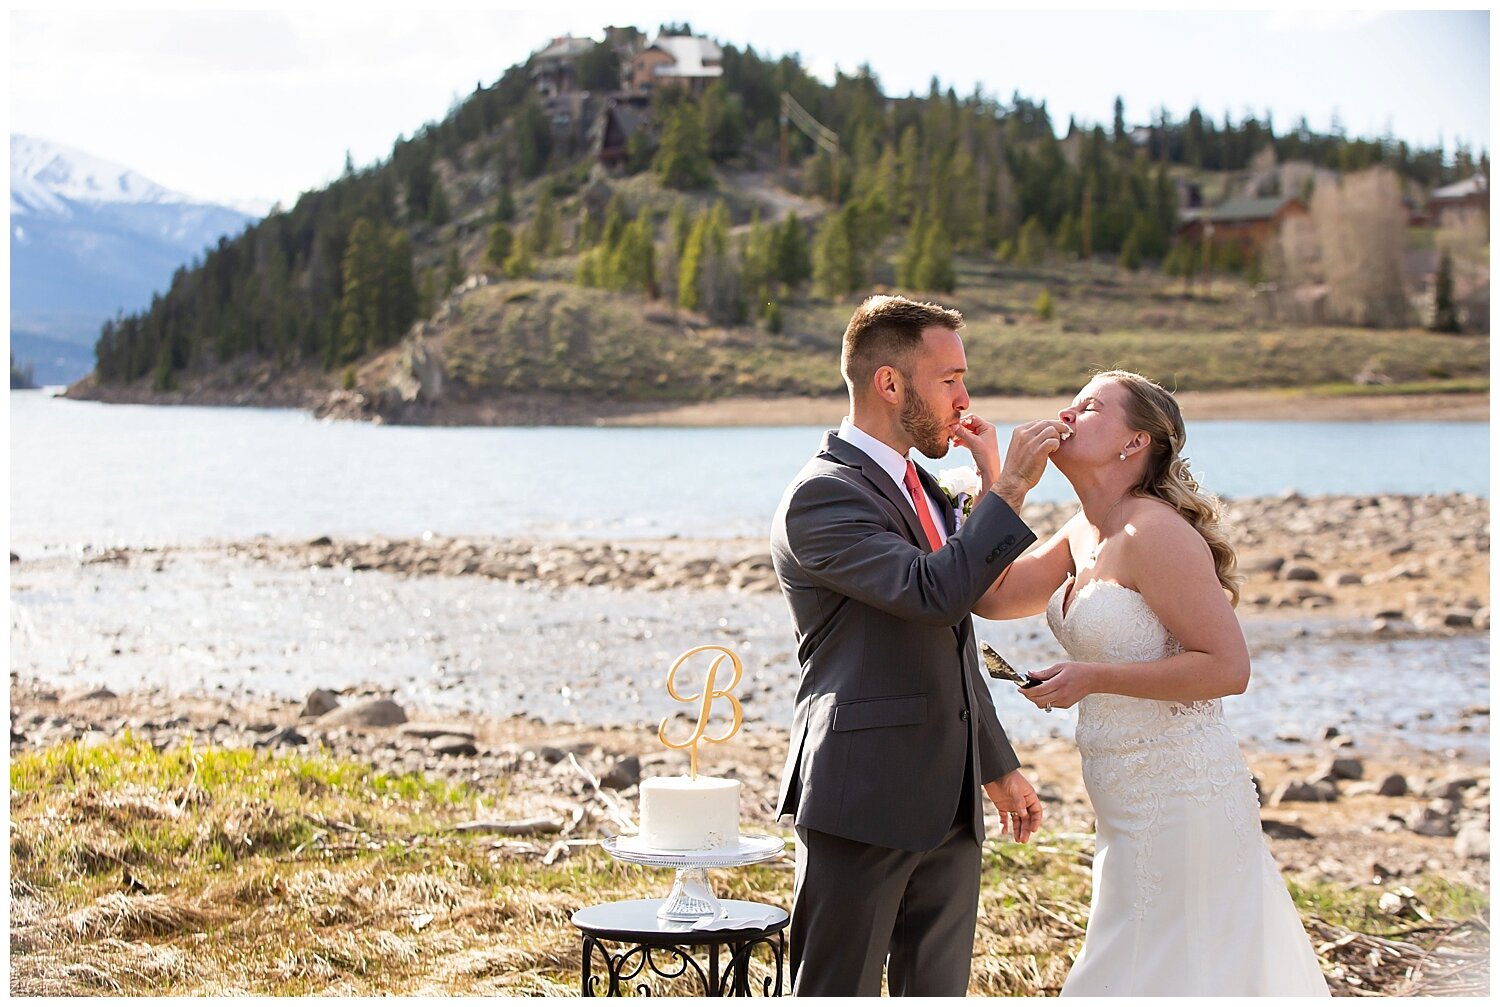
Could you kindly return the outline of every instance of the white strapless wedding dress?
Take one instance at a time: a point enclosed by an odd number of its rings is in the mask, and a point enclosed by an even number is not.
[[[1084,778],[1098,821],[1092,899],[1084,946],[1062,989],[1062,995],[1330,995],[1318,961],[1262,834],[1254,784],[1218,700],[1183,704],[1096,693],[1079,702],[1076,734]],[[1046,611],[1050,628],[1073,661],[1138,664],[1179,653],[1181,648],[1137,592],[1110,581],[1090,581],[1063,607],[1072,579],[1055,593]]]

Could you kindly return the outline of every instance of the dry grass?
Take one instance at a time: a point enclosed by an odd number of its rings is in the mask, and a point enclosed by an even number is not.
[[[580,941],[568,920],[581,905],[664,895],[671,874],[614,862],[585,838],[562,844],[450,832],[447,827],[471,815],[477,794],[415,778],[385,778],[359,765],[325,758],[174,749],[124,742],[88,748],[72,745],[15,757],[12,769],[12,995],[573,995],[578,991]],[[1050,833],[1036,846],[988,845],[971,992],[986,995],[1056,993],[1082,938],[1089,891],[1090,836]],[[1373,907],[1369,892],[1294,890],[1314,940],[1325,946],[1325,968],[1344,992],[1473,992],[1475,948],[1487,949],[1487,894],[1436,883],[1414,896],[1434,922],[1395,932]],[[720,896],[790,905],[793,872],[783,863],[715,873]],[[655,992],[692,992],[689,981],[654,985]],[[752,983],[770,976],[764,962],[755,963]]]

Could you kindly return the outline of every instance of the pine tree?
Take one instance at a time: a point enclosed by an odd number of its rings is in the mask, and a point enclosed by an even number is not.
[[[742,284],[749,297],[758,304],[769,300],[775,278],[775,262],[774,255],[775,234],[773,229],[763,224],[758,209],[753,213],[749,231],[744,241],[742,257]]]
[[[674,189],[687,190],[710,188],[713,181],[707,138],[697,105],[685,102],[680,104],[669,114],[653,164],[664,185]]]
[[[897,284],[903,287],[918,287],[917,277],[920,269],[928,228],[928,215],[924,212],[919,212],[910,225],[902,252],[897,262],[896,273]]]
[[[934,221],[929,224],[927,233],[923,240],[923,245],[916,276],[917,289],[950,293],[955,289],[956,279],[952,256],[952,244],[943,227]]]
[[[620,193],[614,193],[606,207],[604,222],[599,241],[605,249],[612,252],[618,245],[628,223],[624,201]]]
[[[496,204],[494,214],[495,222],[509,223],[514,220],[516,209],[509,185],[502,182],[496,198]]]
[[[1445,250],[1440,258],[1435,280],[1434,313],[1432,332],[1459,333],[1461,330],[1455,298],[1452,256]]]
[[[1141,264],[1141,252],[1140,247],[1141,243],[1138,229],[1132,228],[1125,240],[1120,251],[1119,260],[1121,266],[1128,270],[1135,271],[1139,269]]]
[[[648,294],[654,294],[656,283],[654,229],[649,210],[644,207],[637,218],[625,229],[616,248],[609,258],[607,285],[614,289],[625,290],[639,290]]]
[[[393,345],[400,340],[417,317],[418,299],[414,280],[412,247],[409,234],[405,229],[389,228],[384,235],[384,253],[380,283],[380,315],[382,326],[379,342],[383,346]]]
[[[1046,253],[1046,242],[1041,223],[1036,217],[1028,217],[1018,233],[1014,260],[1021,265],[1034,266],[1041,263]]]
[[[738,324],[745,320],[745,309],[738,262],[734,258],[729,240],[730,223],[727,205],[719,200],[709,214],[699,278],[701,308],[714,321],[724,324]]]
[[[669,215],[667,227],[668,239],[674,254],[680,257],[684,249],[692,227],[692,223],[688,217],[686,205],[684,199],[678,198],[674,202]]]
[[[857,289],[863,282],[849,226],[850,219],[847,210],[825,216],[814,243],[813,260],[813,283],[823,295],[832,298],[840,298]]]
[[[429,158],[418,156],[409,169],[407,176],[407,195],[406,199],[407,219],[413,221],[427,218],[431,210],[434,186],[438,183]]]
[[[813,278],[813,266],[808,238],[800,220],[790,209],[777,231],[775,243],[775,276],[785,286],[793,289]]]
[[[334,363],[344,363],[362,356],[378,343],[382,327],[380,288],[383,270],[379,235],[375,225],[365,217],[358,218],[351,229],[342,262],[343,290],[338,309],[339,315],[338,349]]]
[[[486,262],[497,269],[503,269],[505,263],[512,251],[514,243],[514,234],[508,225],[502,222],[497,222],[491,228],[489,240],[486,250]]]
[[[533,248],[533,239],[530,227],[522,226],[514,236],[512,249],[503,266],[505,275],[509,278],[521,278],[533,276],[537,269],[536,257]]]
[[[559,244],[557,217],[550,188],[544,188],[538,202],[530,230],[533,252],[540,256],[550,256],[557,253]]]
[[[451,217],[451,211],[443,184],[440,179],[434,177],[430,197],[429,204],[426,216],[429,223],[435,226],[441,226],[447,223]]]
[[[1035,302],[1034,309],[1037,315],[1043,320],[1050,321],[1055,317],[1055,303],[1050,291],[1044,288]]]
[[[702,271],[709,226],[708,213],[703,213],[696,218],[681,253],[677,281],[677,304],[688,310],[697,310],[701,303],[699,281]]]

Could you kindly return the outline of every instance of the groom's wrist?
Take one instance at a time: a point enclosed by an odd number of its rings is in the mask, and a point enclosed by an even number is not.
[[[990,492],[994,493],[1006,502],[1015,513],[1019,514],[1029,488],[1019,481],[1002,473],[990,487]]]

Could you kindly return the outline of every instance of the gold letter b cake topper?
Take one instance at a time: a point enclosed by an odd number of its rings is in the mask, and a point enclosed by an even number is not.
[[[690,751],[691,776],[697,778],[698,742],[719,743],[727,741],[739,731],[743,717],[741,704],[732,691],[740,682],[744,668],[737,655],[727,648],[715,645],[704,645],[692,649],[680,656],[669,671],[666,682],[668,694],[676,701],[686,703],[701,702],[698,720],[691,736],[682,742],[674,742],[667,739],[666,732],[670,718],[664,718],[659,728],[659,740],[669,748]],[[691,657],[703,652],[718,652],[718,656],[711,665],[701,694],[683,695],[677,690],[675,679],[678,672]],[[733,724],[722,737],[706,736],[713,703],[720,698],[728,699],[733,709]],[[717,674],[726,658],[732,662],[733,680],[721,689],[715,689]]]

